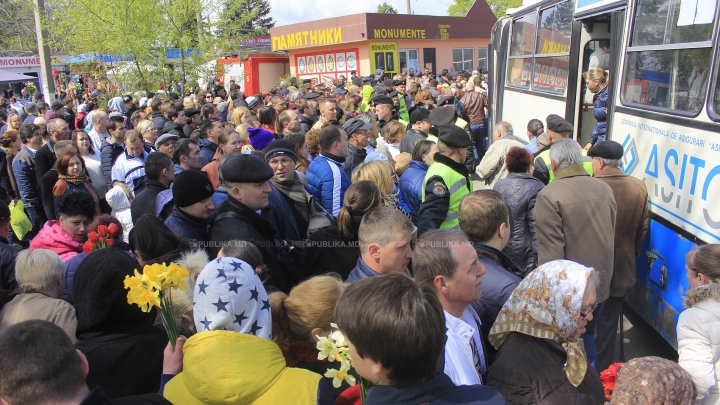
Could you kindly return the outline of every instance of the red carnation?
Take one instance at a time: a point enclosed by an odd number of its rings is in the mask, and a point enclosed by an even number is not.
[[[605,395],[608,400],[611,400],[612,393],[614,390],[618,374],[623,367],[625,363],[618,362],[612,364],[605,370],[600,373],[601,381],[602,379]]]

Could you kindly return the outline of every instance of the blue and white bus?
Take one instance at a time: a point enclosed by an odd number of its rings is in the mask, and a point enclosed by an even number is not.
[[[637,263],[637,283],[629,301],[630,306],[677,349],[675,325],[682,308],[682,298],[687,288],[685,254],[699,244],[720,243],[720,95],[718,33],[718,0],[550,0],[537,2],[527,1],[499,20],[493,30],[489,55],[491,80],[489,122],[508,121],[521,133],[532,118],[543,120],[551,113],[563,116],[575,126],[577,139],[584,147],[596,122],[592,113],[592,95],[585,87],[582,75],[592,61],[607,71],[609,76],[608,137],[624,145],[623,171],[644,181],[648,188],[651,220]]]

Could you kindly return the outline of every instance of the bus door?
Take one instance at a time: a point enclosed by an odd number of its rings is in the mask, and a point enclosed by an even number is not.
[[[622,30],[622,26],[615,28],[611,22],[611,13],[606,13],[580,20],[582,26],[579,37],[580,43],[578,47],[580,51],[575,55],[577,66],[577,91],[574,95],[568,94],[568,105],[574,100],[575,110],[575,126],[578,140],[583,147],[589,142],[591,134],[597,122],[593,114],[593,93],[588,90],[582,74],[592,67],[600,67],[605,71],[608,78],[608,83],[612,84],[613,78],[618,76],[612,66],[612,60],[611,55],[620,48],[611,46],[611,33],[614,28]],[[608,103],[612,100],[609,96]]]

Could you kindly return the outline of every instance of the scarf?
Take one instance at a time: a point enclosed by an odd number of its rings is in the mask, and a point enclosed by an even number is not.
[[[565,372],[570,382],[576,387],[583,381],[587,368],[587,361],[581,338],[575,338],[579,323],[583,297],[587,283],[587,279],[593,270],[575,262],[564,260],[555,260],[542,265],[526,276],[516,288],[501,310],[489,334],[489,342],[498,349],[511,332],[517,332],[542,339],[552,339],[561,345],[567,354]]]
[[[296,209],[305,220],[305,221],[309,221],[308,201],[307,194],[301,181],[300,182],[296,173],[292,180],[280,181],[273,177],[271,180],[272,184],[283,194],[292,200]]]
[[[77,185],[82,184],[88,181],[89,177],[86,172],[76,175],[70,175],[58,174],[58,178],[67,182]]]

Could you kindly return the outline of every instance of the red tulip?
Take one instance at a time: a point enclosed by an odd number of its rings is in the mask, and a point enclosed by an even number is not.
[[[97,242],[99,238],[97,233],[95,232],[90,232],[88,235],[89,242],[90,241],[94,243]]]
[[[108,228],[108,230],[111,236],[116,234],[119,230],[119,228],[115,223],[111,223]]]
[[[97,231],[99,235],[106,235],[108,231],[108,230],[107,226],[103,225],[99,225]]]
[[[83,246],[83,250],[84,252],[89,254],[94,250],[95,246],[96,245],[92,242],[90,241],[86,241]]]

